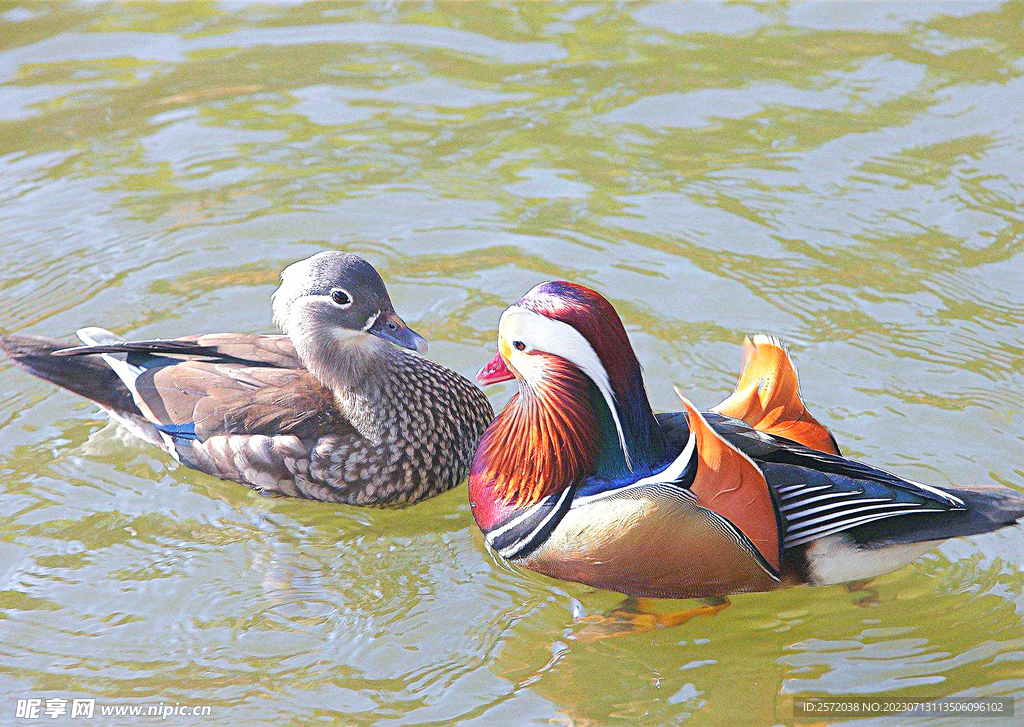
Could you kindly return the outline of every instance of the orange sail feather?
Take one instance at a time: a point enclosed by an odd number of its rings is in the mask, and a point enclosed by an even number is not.
[[[831,432],[810,415],[801,399],[796,371],[786,350],[776,338],[758,335],[753,342],[745,338],[743,367],[734,393],[711,411],[745,421],[756,429],[798,442],[810,448],[836,455],[841,454]]]
[[[763,474],[750,458],[741,452],[715,432],[696,408],[676,389],[687,411],[690,427],[695,436],[695,445],[699,462],[695,479],[690,489],[698,498],[700,504],[725,518],[748,538],[775,573],[779,573],[781,558],[781,541],[776,511],[767,482]]]

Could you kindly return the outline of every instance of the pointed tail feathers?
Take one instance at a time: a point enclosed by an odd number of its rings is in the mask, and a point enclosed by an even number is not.
[[[133,395],[136,391],[136,381],[145,368],[129,363],[127,352],[104,352],[99,354],[104,363],[114,372],[124,385]],[[89,348],[96,347],[103,348],[125,343],[123,339],[108,330],[96,327],[81,328],[76,332],[78,336]],[[57,352],[58,356],[66,355],[68,351]],[[70,351],[79,350],[83,347],[79,347]]]
[[[971,532],[961,534],[979,534],[992,531],[1021,521],[1024,517],[1024,494],[1011,488],[998,485],[972,485],[956,488],[942,488],[947,492],[960,498],[965,502],[970,516],[969,521]]]
[[[975,485],[955,488],[943,487],[943,491],[962,500],[965,507],[936,513],[909,514],[876,521],[849,531],[849,535],[855,541],[866,547],[915,543],[932,543],[952,538],[985,534],[1016,524],[1024,518],[1024,494],[1007,487],[988,485]]]
[[[53,355],[54,351],[68,348],[68,344],[62,341],[35,336],[11,334],[0,336],[0,349],[16,364],[32,374],[93,401],[106,408],[125,415],[143,416],[127,387],[107,362],[96,356],[62,357]],[[90,332],[103,329],[83,329]]]

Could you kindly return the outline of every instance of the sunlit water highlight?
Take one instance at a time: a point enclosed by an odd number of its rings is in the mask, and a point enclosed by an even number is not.
[[[97,323],[134,337],[270,329],[269,297],[281,267],[326,246],[354,250],[379,266],[402,316],[431,341],[431,356],[469,375],[490,357],[499,311],[540,280],[568,277],[605,291],[626,320],[657,408],[676,408],[673,383],[709,407],[731,390],[744,334],[767,330],[790,341],[810,408],[853,456],[933,484],[981,482],[1024,488],[1021,406],[1024,381],[1024,5],[1019,3],[675,4],[456,3],[270,6],[228,3],[7,5],[0,15],[0,328],[70,338],[76,328]],[[619,597],[510,570],[491,559],[472,523],[464,486],[410,510],[372,511],[269,498],[178,467],[158,452],[125,441],[95,408],[1,363],[0,371],[0,722],[9,722],[19,696],[93,696],[106,702],[211,704],[214,724],[277,724],[335,718],[346,723],[524,723],[768,724],[787,721],[792,697],[1024,696],[1022,532],[954,542],[857,592],[838,587],[735,597],[724,612],[663,631],[593,642],[581,640],[579,616],[613,609]]]

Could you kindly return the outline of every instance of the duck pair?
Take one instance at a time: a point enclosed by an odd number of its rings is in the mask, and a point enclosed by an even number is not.
[[[284,335],[208,334],[177,339],[129,342],[96,327],[78,331],[83,347],[21,334],[0,337],[0,348],[26,370],[92,400],[139,437],[162,447],[183,464],[264,492],[360,505],[405,505],[449,489],[468,476],[472,512],[490,547],[508,561],[547,575],[641,597],[703,597],[801,584],[829,584],[870,577],[901,567],[947,538],[991,532],[1024,518],[1024,495],[1002,486],[935,488],[844,458],[832,434],[809,414],[800,397],[795,368],[778,340],[760,336],[748,342],[736,392],[711,411],[702,412],[681,395],[683,412],[655,414],[649,404],[639,366],[619,316],[609,302],[593,290],[564,281],[540,284],[504,312],[499,323],[497,355],[476,377],[482,385],[515,379],[519,390],[496,419],[482,391],[460,375],[421,356],[426,343],[397,316],[382,280],[369,263],[351,254],[325,251],[285,269],[273,301],[274,321]]]

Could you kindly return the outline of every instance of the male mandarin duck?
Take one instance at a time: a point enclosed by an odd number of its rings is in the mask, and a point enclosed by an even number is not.
[[[811,417],[800,398],[795,369],[779,341],[759,335],[748,347],[736,391],[714,410],[702,413],[683,397],[684,413],[655,414],[650,407],[638,362],[621,321],[611,304],[597,292],[569,282],[547,282],[534,288],[500,316],[497,356],[477,374],[481,385],[515,379],[519,390],[481,438],[470,472],[469,493],[473,514],[489,545],[506,560],[547,575],[640,597],[713,597],[800,584],[822,585],[867,578],[901,567],[947,538],[990,532],[1024,518],[1024,496],[1006,487],[985,486],[939,489],[843,457],[830,432]]]
[[[286,267],[272,299],[274,321],[285,335],[211,334],[164,340],[126,342],[104,329],[86,328],[77,333],[86,346],[71,348],[61,341],[22,335],[1,336],[0,346],[14,362],[31,373],[96,402],[134,434],[161,447],[185,465],[269,493],[359,505],[408,504],[452,488],[466,476],[477,441],[494,414],[483,392],[464,377],[411,351],[425,352],[426,342],[398,317],[380,275],[367,261],[343,252],[322,252]]]

